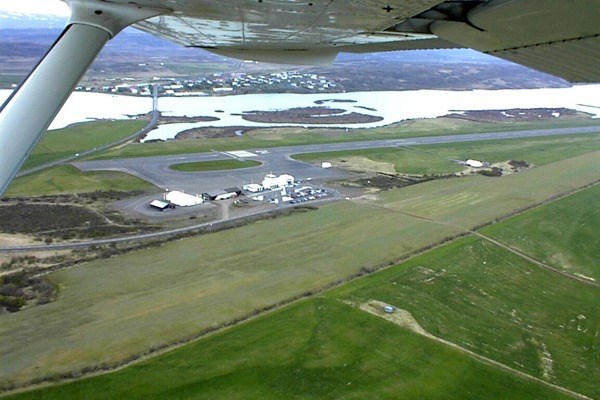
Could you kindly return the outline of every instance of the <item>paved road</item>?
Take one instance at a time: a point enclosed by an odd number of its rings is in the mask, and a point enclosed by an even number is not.
[[[148,181],[163,189],[178,190],[198,194],[253,182],[259,183],[269,171],[277,174],[290,173],[298,179],[312,178],[316,180],[340,179],[346,176],[345,172],[335,169],[324,169],[305,163],[290,159],[292,154],[353,150],[388,147],[395,147],[505,139],[559,135],[567,135],[577,133],[600,133],[600,126],[585,127],[486,133],[480,133],[444,136],[437,136],[384,140],[294,146],[263,149],[248,149],[247,158],[261,162],[262,166],[226,171],[202,172],[180,172],[169,169],[170,165],[180,163],[221,160],[229,158],[239,158],[236,153],[210,152],[180,155],[81,162],[72,163],[82,171],[113,170],[129,173]]]
[[[190,226],[143,234],[137,234],[121,237],[104,239],[86,240],[77,242],[36,245],[14,246],[0,246],[0,252],[5,252],[9,253],[14,252],[45,251],[62,250],[84,248],[96,245],[102,245],[115,243],[132,242],[144,240],[170,237],[201,229],[215,230],[225,226],[231,226],[238,221],[243,221],[258,215],[280,211],[290,207],[292,205],[284,205],[281,201],[278,206],[271,209],[263,209],[246,213],[233,217],[221,220],[201,223]],[[317,206],[341,200],[342,198],[340,193],[334,190],[328,189],[330,194],[327,198],[315,199],[305,205],[313,205]]]

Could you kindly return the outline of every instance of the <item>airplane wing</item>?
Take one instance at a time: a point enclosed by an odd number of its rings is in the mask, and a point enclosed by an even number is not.
[[[171,2],[175,12],[137,23],[137,28],[190,47],[199,47],[233,57],[276,62],[330,63],[338,52],[369,52],[387,50],[424,49],[460,47],[471,48],[576,82],[600,81],[600,2],[596,0],[574,0],[564,1],[542,0],[459,0],[446,1],[432,0],[315,0],[191,1],[175,0]]]
[[[339,51],[364,52],[393,50],[467,47],[516,62],[576,82],[600,81],[600,0],[280,0],[63,0],[69,4],[72,15],[67,27],[46,55],[28,77],[0,108],[0,194],[4,192],[13,177],[105,43],[125,27],[133,24],[140,29],[190,47],[199,47],[224,55],[247,59],[285,63],[304,63],[319,64],[331,62]]]

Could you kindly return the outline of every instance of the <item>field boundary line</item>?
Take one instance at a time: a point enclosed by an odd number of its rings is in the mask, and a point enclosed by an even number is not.
[[[386,320],[420,335],[454,349],[484,364],[503,370],[521,378],[544,385],[576,398],[584,400],[594,400],[582,394],[544,380],[524,372],[518,370],[499,362],[481,355],[465,348],[457,344],[434,335],[425,330],[418,322],[409,311],[394,306],[394,311],[389,314],[384,312],[384,307],[390,305],[377,300],[371,300],[358,306],[359,309]],[[344,302],[349,305],[356,307],[354,303]]]
[[[569,279],[594,287],[600,287],[600,284],[568,273],[559,269],[548,265],[512,247],[479,232],[480,229],[509,219],[534,209],[562,199],[600,184],[600,179],[582,186],[554,195],[525,207],[513,211],[507,214],[497,217],[490,221],[472,228],[467,228],[454,224],[437,220],[400,210],[370,203],[362,202],[359,204],[403,215],[440,225],[459,229],[464,234],[471,234],[489,242],[522,258],[529,262]]]
[[[570,279],[592,286],[596,287],[600,287],[598,283],[576,276],[570,274],[566,272],[556,268],[550,266],[532,257],[494,239],[478,232],[474,231],[470,231],[470,233],[497,246],[506,250],[522,258],[527,261],[537,265],[543,268]]]

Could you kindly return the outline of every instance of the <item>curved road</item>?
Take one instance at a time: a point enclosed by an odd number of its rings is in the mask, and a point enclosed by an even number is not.
[[[237,221],[242,221],[257,215],[281,211],[292,206],[285,205],[276,209],[258,211],[230,218],[226,220],[215,221],[162,231],[144,234],[138,234],[115,238],[100,239],[77,242],[42,245],[16,246],[0,247],[0,252],[48,251],[82,248],[98,245],[136,241],[173,236],[184,233],[205,228],[212,228],[217,229],[222,226],[226,226]],[[341,194],[333,190],[329,189],[327,190],[334,195],[326,198],[311,201],[309,205],[320,205],[331,202],[341,200]]]

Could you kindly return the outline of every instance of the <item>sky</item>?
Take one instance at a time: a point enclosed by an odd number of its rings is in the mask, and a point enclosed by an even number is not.
[[[70,14],[68,6],[63,1],[57,0],[0,0],[0,11],[30,14],[56,15],[59,16],[69,16]]]

